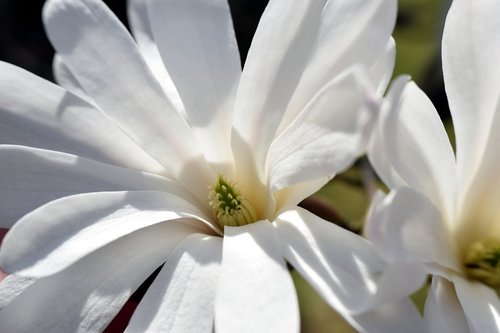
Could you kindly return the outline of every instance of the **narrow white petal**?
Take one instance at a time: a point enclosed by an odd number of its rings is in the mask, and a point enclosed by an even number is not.
[[[188,120],[207,159],[215,163],[226,163],[231,161],[230,141],[232,112],[235,92],[241,75],[241,67],[238,48],[235,37],[229,8],[227,0],[151,0],[147,4],[152,33],[166,67],[174,82],[184,104]]]
[[[168,224],[161,224],[143,229],[120,239],[84,258],[60,273],[38,280],[0,311],[0,332],[33,333],[60,332],[70,333],[75,332],[83,332],[87,333],[102,332],[130,296],[151,273],[163,263],[169,252],[176,245],[164,240],[166,236],[173,231]]]
[[[370,77],[373,85],[377,87],[376,94],[380,96],[383,96],[388,86],[393,73],[394,68],[396,59],[396,47],[395,40],[391,37],[389,40],[383,53],[369,68]]]
[[[445,85],[456,134],[457,150],[457,156],[461,186],[460,192],[465,192],[484,154],[494,153],[484,151],[489,133],[499,131],[492,127],[492,119],[499,110],[500,80],[500,68],[497,64],[500,57],[500,22],[497,17],[500,12],[500,2],[493,0],[474,1],[454,0],[448,15],[444,30],[442,47],[443,53],[443,68]]]
[[[299,332],[299,321],[298,302],[293,283],[280,249],[279,244],[273,225],[266,220],[255,223],[240,227],[226,227],[223,243],[223,251],[221,273],[218,290],[216,295],[215,330],[219,332]]]
[[[481,283],[467,280],[461,277],[456,276],[454,280],[455,289],[468,322],[475,332],[500,332],[500,301],[498,296],[494,290]]]
[[[345,230],[302,209],[299,208],[282,213],[277,219],[275,225],[285,257],[330,305],[342,313],[359,314],[381,304],[391,301],[402,299],[415,290],[423,283],[425,276],[422,271],[413,265],[403,264],[392,267],[387,267],[387,263],[378,255],[374,246],[361,237]]]
[[[149,156],[100,111],[88,103],[62,88],[57,86],[22,69],[0,61],[0,70],[2,74],[0,78],[0,143],[30,146],[65,152],[120,166],[153,172],[165,172],[161,166]]]
[[[201,159],[201,153],[198,146],[193,141],[192,132],[185,120],[177,111],[168,99],[147,66],[132,38],[124,27],[102,1],[96,0],[77,1],[65,0],[49,0],[44,5],[43,18],[48,36],[57,52],[88,94],[104,112],[114,120],[127,134],[135,142],[179,178],[188,163],[191,168],[198,169],[191,178],[190,188],[206,189],[207,184],[205,166],[202,161],[192,162],[197,159]]]
[[[146,227],[166,221],[177,220],[184,218],[198,218],[203,219],[203,213],[188,202],[171,194],[163,192],[100,192],[77,195],[63,198],[49,203],[30,213],[17,222],[9,232],[3,241],[0,253],[0,266],[6,271],[26,276],[41,277],[55,273],[69,266],[83,257],[113,241]],[[164,235],[166,242],[179,236],[173,233]],[[200,229],[204,223],[200,223]]]
[[[10,274],[0,281],[0,311],[35,281],[35,278],[23,277],[12,274]]]
[[[116,167],[73,155],[57,152],[21,146],[0,145],[0,173],[6,176],[0,177],[0,227],[9,227],[19,218],[33,209],[52,200],[76,193],[125,190],[145,190],[186,192],[175,183],[166,178],[133,170]]]
[[[363,152],[368,135],[368,130],[374,119],[374,111],[366,108],[367,101],[366,96],[369,89],[364,72],[358,68],[354,68],[343,73],[323,87],[299,115],[272,144],[266,161],[267,181],[273,191],[281,189],[294,184],[330,176],[346,169]]]
[[[401,301],[382,305],[371,311],[353,317],[348,321],[361,333],[398,333],[402,332],[407,333],[421,333],[426,332],[424,322],[416,307],[410,299],[406,299]]]
[[[454,153],[443,125],[432,103],[428,97],[411,81],[406,87],[402,97],[401,104],[389,111],[386,115],[382,129],[384,146],[389,160],[403,180],[410,186],[423,193],[441,210],[445,219],[453,219],[455,188],[455,162]]]
[[[352,65],[359,64],[369,67],[383,54],[395,24],[397,9],[397,0],[379,0],[375,1],[355,0],[338,0],[336,1],[328,1],[323,10],[317,35],[317,40],[312,49],[303,74],[287,111],[285,122],[292,119],[299,112],[318,90],[334,77]]]
[[[388,158],[384,140],[384,121],[388,113],[394,109],[399,108],[401,97],[408,82],[408,77],[404,76],[399,76],[391,85],[386,97],[384,98],[378,119],[373,131],[367,147],[367,155],[370,162],[377,174],[389,188],[395,188],[402,185],[406,185]]]
[[[153,36],[147,8],[147,0],[127,0],[127,11],[130,27],[140,50],[141,54],[160,85],[161,85],[166,95],[178,111],[184,114],[184,107],[176,88],[164,64]]]
[[[238,168],[250,168],[257,164],[257,173],[262,178],[264,172],[263,168],[268,148],[274,138],[292,94],[295,89],[315,40],[321,19],[321,13],[327,0],[306,1],[302,0],[276,0],[270,2],[263,13],[246,59],[240,84],[236,98],[234,120],[233,150],[239,163]],[[247,151],[252,152],[255,160],[248,160]]]
[[[194,234],[178,245],[167,259],[166,263],[137,308],[125,332],[130,333],[178,332],[211,333],[213,328],[215,291],[217,287],[222,251],[222,237],[211,237],[199,234]]]
[[[424,264],[437,264],[443,267],[457,271],[461,271],[461,265],[457,260],[458,256],[449,231],[438,209],[422,194],[408,187],[401,187],[394,191],[382,201],[378,199],[378,207],[374,207],[368,221],[369,237],[389,261],[403,261],[418,262]]]
[[[445,279],[437,276],[433,276],[432,284],[428,292],[425,305],[424,319],[429,333],[440,333],[445,332],[468,333],[470,332],[465,315],[452,283]]]
[[[83,88],[71,72],[62,59],[59,55],[55,54],[54,56],[52,65],[54,77],[57,84],[63,87],[73,94],[74,94],[92,104],[96,104],[86,93]]]

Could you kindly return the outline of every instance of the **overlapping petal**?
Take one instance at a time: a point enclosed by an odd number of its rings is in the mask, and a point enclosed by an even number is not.
[[[169,226],[165,224],[159,224],[141,230],[118,240],[80,260],[75,264],[55,275],[38,280],[29,287],[0,311],[0,331],[5,332],[34,333],[57,332],[102,332],[130,296],[151,273],[164,262],[169,253],[168,248],[172,245],[163,241],[169,230]]]
[[[214,315],[214,302],[218,280],[220,263],[222,254],[222,239],[217,237],[209,237],[199,234],[193,234],[180,244],[176,248],[167,259],[166,263],[142,300],[135,312],[125,332],[129,333],[164,332],[172,332],[177,331],[198,333],[199,332],[212,332]]]
[[[166,221],[177,220],[184,218],[196,218],[203,219],[204,214],[189,202],[165,192],[153,192],[136,191],[132,192],[101,192],[75,195],[53,201],[30,213],[16,223],[4,239],[0,256],[0,265],[5,271],[27,276],[41,277],[53,274],[80,260],[85,256],[114,241],[140,229]],[[198,229],[176,221],[164,236],[164,249],[174,244],[191,232]],[[203,223],[199,223],[198,230],[203,230]]]
[[[299,314],[297,298],[292,280],[283,257],[273,225],[267,221],[261,221],[241,227],[226,227],[225,232],[220,280],[216,298],[215,318],[215,330],[223,332],[299,332]]]
[[[8,304],[13,300],[23,291],[33,283],[35,282],[35,278],[25,277],[19,276],[11,274],[6,276],[5,278],[0,281],[0,311]]]

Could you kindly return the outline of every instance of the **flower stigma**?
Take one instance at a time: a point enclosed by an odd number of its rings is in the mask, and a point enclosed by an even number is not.
[[[217,180],[211,188],[209,193],[210,205],[213,209],[216,217],[221,227],[228,226],[241,226],[252,223],[257,222],[257,215],[255,210],[251,203],[243,196],[234,183],[227,180],[223,175],[219,175]]]
[[[467,273],[470,278],[480,281],[491,287],[496,289],[500,287],[500,239],[488,238],[473,243],[468,247],[465,253],[465,260],[464,262]]]

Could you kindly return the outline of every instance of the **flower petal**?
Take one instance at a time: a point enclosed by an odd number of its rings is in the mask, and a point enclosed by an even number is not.
[[[464,312],[453,286],[448,280],[437,276],[433,276],[432,284],[426,297],[424,317],[429,333],[453,332],[460,333],[468,333],[470,332]]]
[[[485,285],[478,282],[470,281],[458,276],[455,276],[454,281],[455,289],[466,316],[468,322],[475,332],[498,332],[500,329],[500,301],[495,291]]]
[[[386,47],[383,54],[369,67],[369,71],[372,84],[376,87],[376,95],[383,96],[387,88],[392,76],[393,70],[395,65],[396,55],[396,49],[395,40],[391,37],[386,45]]]
[[[323,87],[299,115],[271,145],[266,163],[268,183],[273,191],[279,190],[291,185],[320,178],[328,177],[344,170],[363,152],[368,134],[367,130],[373,119],[373,111],[366,108],[366,93],[368,89],[365,74],[358,68],[354,68],[343,73]]]
[[[381,333],[394,332],[417,333],[425,332],[424,322],[421,317],[416,307],[410,299],[405,299],[401,301],[382,305],[368,312],[355,316],[347,320],[361,333]]]
[[[133,170],[120,168],[73,155],[57,152],[21,146],[0,145],[0,173],[4,175],[0,180],[0,227],[9,227],[20,217],[39,206],[55,199],[76,193],[123,190],[156,190],[173,191],[177,193],[186,193],[177,184],[166,178]]]
[[[445,219],[452,220],[454,208],[455,190],[455,164],[454,153],[443,125],[434,107],[428,97],[411,81],[406,87],[401,100],[401,104],[384,114],[382,133],[385,150],[391,163],[403,180],[411,187],[425,194],[442,212]]]
[[[232,142],[238,168],[249,168],[257,164],[257,173],[262,179],[264,175],[263,167],[268,148],[274,138],[287,106],[300,77],[313,44],[316,39],[317,32],[326,0],[307,1],[299,0],[274,0],[269,3],[261,18],[252,42],[245,64],[235,103],[234,119],[235,137]],[[253,154],[255,160],[249,160],[247,156],[248,146]]]
[[[165,241],[165,236],[174,231],[171,224],[159,224],[138,231],[116,241],[84,258],[60,273],[38,280],[0,311],[0,332],[34,333],[57,332],[102,332],[130,296],[151,273],[163,263],[169,252],[176,245]],[[175,226],[182,227],[182,224],[176,224]],[[175,231],[180,234],[180,229]]]
[[[164,64],[153,36],[147,8],[147,0],[127,0],[127,12],[131,30],[140,50],[141,54],[160,85],[161,85],[166,95],[178,111],[185,115],[184,106],[182,102],[175,86]]]
[[[152,0],[147,3],[152,32],[165,65],[176,86],[186,109],[187,117],[207,159],[215,163],[227,163],[231,161],[230,141],[232,112],[235,92],[241,75],[241,67],[238,48],[235,37],[229,8],[227,0]]]
[[[176,247],[167,259],[166,263],[140,303],[133,316],[125,332],[130,333],[136,332],[140,333],[149,332],[212,332],[213,327],[215,290],[217,285],[222,252],[222,237],[211,237],[199,234],[195,234],[190,236]]]
[[[223,243],[223,251],[221,273],[218,290],[216,296],[215,331],[222,332],[299,332],[299,321],[298,302],[293,283],[280,249],[278,240],[272,224],[267,221],[261,221],[249,225],[238,227],[226,227]]]
[[[164,168],[149,156],[100,111],[93,106],[63,89],[22,69],[0,61],[0,70],[2,74],[0,78],[0,143],[22,145],[60,151],[81,156],[116,165],[151,172],[165,173]]]
[[[500,10],[500,2],[495,0],[475,1],[460,0],[453,3],[447,17],[442,42],[444,80],[456,135],[458,170],[460,181],[460,193],[465,193],[483,156],[486,143],[489,133],[497,131],[492,126],[492,119],[499,109],[498,105],[500,93],[500,68],[497,64],[500,57],[500,42],[498,38],[500,31],[500,22],[497,17]],[[494,153],[490,151],[485,154]]]
[[[0,281],[0,311],[35,281],[34,278],[23,277],[12,274],[6,276],[3,280]]]
[[[14,225],[5,238],[2,245],[0,255],[0,266],[8,272],[14,272],[24,276],[41,277],[53,274],[67,267],[87,255],[113,241],[143,228],[166,221],[188,218],[196,218],[203,219],[203,214],[187,201],[165,192],[103,192],[83,194],[67,197],[51,202],[25,216]],[[164,235],[165,242],[178,237],[175,233]],[[200,229],[204,223],[200,223]]]
[[[358,235],[351,233],[300,208],[295,208],[280,214],[274,224],[276,228],[285,257],[297,270],[333,308],[344,314],[359,314],[387,302],[401,299],[417,289],[425,279],[425,275],[416,267],[406,264],[387,268],[387,263],[377,255],[375,247]]]
[[[403,261],[418,262],[424,264],[439,264],[444,268],[461,271],[461,265],[457,260],[458,256],[455,251],[455,246],[440,212],[424,195],[408,187],[402,187],[392,191],[383,201],[379,200],[368,219],[368,234],[371,240],[389,261]]]
[[[71,72],[62,59],[59,55],[55,54],[54,56],[52,65],[54,77],[57,84],[63,87],[73,94],[77,95],[77,96],[86,101],[90,104],[95,105],[95,103],[86,93],[83,88]]]
[[[102,1],[96,0],[77,1],[65,0],[49,0],[44,4],[43,19],[48,36],[57,52],[88,94],[106,114],[112,118],[129,136],[135,142],[179,178],[187,163],[193,168],[201,168],[192,177],[191,188],[203,188],[207,186],[205,165],[201,162],[191,163],[202,156],[197,144],[193,144],[192,132],[187,123],[165,96],[159,84],[151,73],[129,33]]]
[[[286,119],[282,121],[287,124],[309,101],[321,87],[352,65],[362,65],[368,68],[377,61],[384,52],[395,24],[397,9],[397,0],[381,0],[367,2],[363,0],[338,0],[327,2],[321,16],[320,24],[317,34],[317,40],[312,49],[298,86],[287,110]]]

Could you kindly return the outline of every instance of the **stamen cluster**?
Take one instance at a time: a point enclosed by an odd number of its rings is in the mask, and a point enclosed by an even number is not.
[[[500,287],[500,239],[489,238],[472,243],[468,248],[465,254],[465,258],[464,262],[468,276],[473,279],[478,280],[494,288]]]

